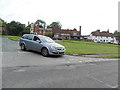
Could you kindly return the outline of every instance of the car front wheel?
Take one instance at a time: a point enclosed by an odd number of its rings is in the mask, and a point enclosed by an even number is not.
[[[47,48],[43,48],[41,52],[43,56],[47,57],[49,55],[48,50]]]

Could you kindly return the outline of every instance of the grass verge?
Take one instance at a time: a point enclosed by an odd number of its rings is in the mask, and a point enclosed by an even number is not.
[[[69,40],[65,40],[67,41],[58,42],[56,43],[63,44],[61,45],[65,46],[66,50],[66,53],[69,54],[76,54],[80,55],[89,54],[118,54],[118,50],[119,46],[118,48],[119,45],[107,44],[100,43],[88,42],[77,41]]]
[[[19,36],[14,36],[4,35],[0,35],[0,36],[5,37],[11,40],[18,41],[19,41],[21,37]]]
[[[120,55],[111,55],[109,56],[105,56],[105,58],[120,58]]]

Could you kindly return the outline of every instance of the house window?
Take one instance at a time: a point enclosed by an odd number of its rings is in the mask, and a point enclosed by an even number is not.
[[[77,35],[77,33],[73,33],[73,35]]]
[[[40,33],[43,33],[41,31],[40,29]]]
[[[71,34],[66,34],[69,35]]]
[[[54,37],[59,37],[59,35],[54,35]]]
[[[63,33],[61,33],[61,35],[66,35]]]

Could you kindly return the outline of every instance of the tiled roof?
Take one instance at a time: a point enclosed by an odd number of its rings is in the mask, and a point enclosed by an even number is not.
[[[114,37],[117,39],[115,40],[120,40],[120,34],[114,34]]]
[[[108,32],[102,31],[104,32],[97,31],[95,31],[91,33],[93,36],[99,36],[112,37],[113,35],[113,34]]]
[[[61,29],[62,30],[58,29],[59,30],[55,29],[54,28],[53,33],[65,33],[69,34],[71,30]]]

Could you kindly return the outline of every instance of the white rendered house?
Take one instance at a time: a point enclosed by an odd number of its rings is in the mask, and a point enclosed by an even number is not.
[[[88,38],[89,39],[93,40],[95,42],[110,43],[113,43],[114,42],[114,38],[112,33],[108,33],[110,32],[108,31],[99,32],[101,31],[99,30],[92,32]]]

